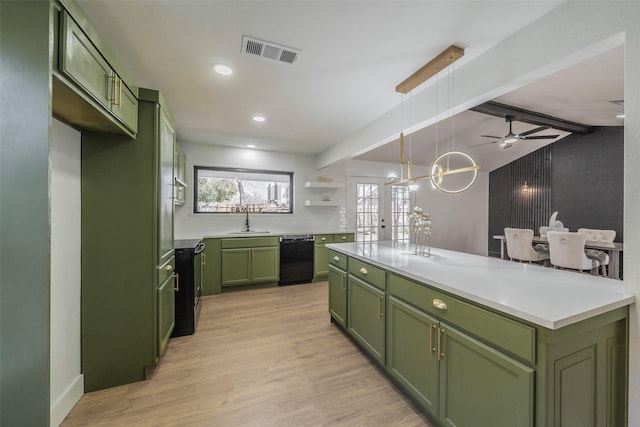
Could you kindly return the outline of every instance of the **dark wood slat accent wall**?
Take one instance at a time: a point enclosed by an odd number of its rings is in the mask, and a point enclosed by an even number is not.
[[[558,210],[558,219],[573,232],[581,227],[617,230],[616,241],[623,242],[623,174],[624,152],[624,127],[615,127],[596,127],[593,133],[586,135],[571,135],[491,172],[489,182],[489,224],[488,251],[490,256],[500,256],[500,244],[492,235],[504,234],[504,227],[531,228],[537,235],[540,225],[546,225],[551,214]],[[532,191],[528,194],[521,193],[525,180]]]
[[[509,194],[509,226],[516,228],[526,228],[533,229],[536,233],[540,226],[547,224],[551,213],[551,188],[550,183],[551,149],[549,145],[511,163],[511,190]],[[526,182],[529,191],[523,190]]]

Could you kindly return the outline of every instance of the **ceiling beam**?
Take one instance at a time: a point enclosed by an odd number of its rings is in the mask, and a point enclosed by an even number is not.
[[[505,104],[501,104],[493,101],[489,101],[469,109],[473,111],[489,115],[506,118],[506,116],[513,116],[513,120],[540,126],[547,126],[551,128],[577,134],[587,134],[593,132],[594,128],[591,126],[565,120],[532,111],[510,106]]]
[[[402,82],[396,86],[396,92],[406,94],[435,75],[440,71],[452,64],[463,56],[465,50],[452,44],[435,58],[426,64]]]

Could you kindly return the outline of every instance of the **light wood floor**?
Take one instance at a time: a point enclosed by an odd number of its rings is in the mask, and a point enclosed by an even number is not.
[[[327,309],[327,281],[310,284],[234,292],[204,297],[200,321],[195,335],[171,339],[165,354],[150,380],[85,394],[64,421],[63,426],[315,426],[431,426],[428,422],[329,320]]]

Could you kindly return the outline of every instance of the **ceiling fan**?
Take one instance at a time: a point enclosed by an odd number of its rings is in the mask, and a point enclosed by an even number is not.
[[[500,142],[500,147],[504,149],[511,148],[516,141],[529,140],[554,139],[560,136],[558,134],[552,135],[531,135],[533,134],[548,129],[548,126],[541,126],[519,134],[514,134],[512,130],[512,121],[516,118],[511,115],[506,115],[505,119],[509,124],[509,131],[504,137],[489,135],[480,135],[483,137],[492,138],[497,140],[487,143],[477,144],[469,147],[473,147]]]

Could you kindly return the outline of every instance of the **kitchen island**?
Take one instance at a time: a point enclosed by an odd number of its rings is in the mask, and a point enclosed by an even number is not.
[[[389,242],[329,244],[329,310],[333,321],[427,414],[441,425],[462,426],[536,426],[569,425],[626,426],[626,404],[628,306],[634,302],[634,296],[624,293],[620,282],[583,274],[434,248],[429,258],[412,254],[414,248]]]

